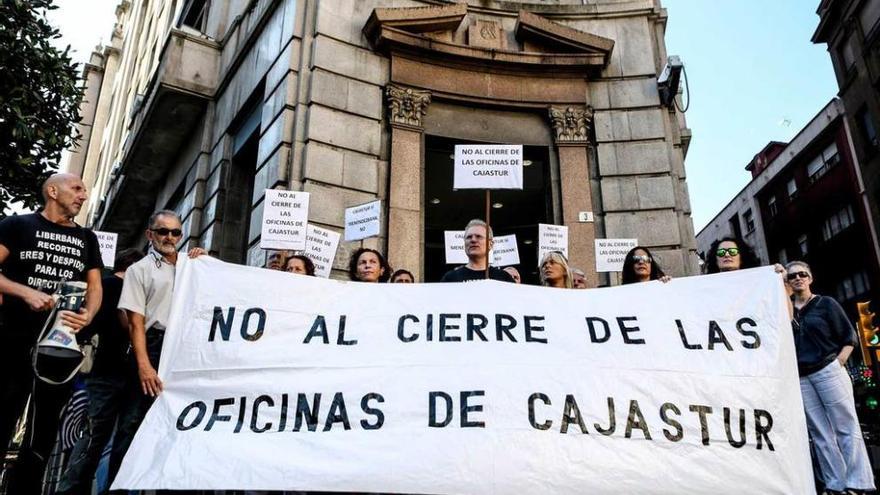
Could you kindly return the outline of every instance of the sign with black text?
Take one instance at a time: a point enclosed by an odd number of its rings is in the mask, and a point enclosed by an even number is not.
[[[315,275],[321,277],[328,278],[331,273],[340,238],[340,234],[331,230],[308,224],[306,246],[304,254],[315,264]]]
[[[637,239],[595,239],[595,250],[596,268],[597,272],[618,272],[622,271],[626,255],[630,250],[637,246],[638,242]]]
[[[492,253],[492,265],[502,267],[518,265],[520,261],[517,242],[515,234],[494,237]]]
[[[309,193],[305,192],[268,189],[265,192],[260,243],[261,249],[291,250],[300,251],[305,249],[309,204]]]
[[[226,263],[206,256],[178,261],[171,314],[158,371],[164,387],[137,432],[111,488],[138,490],[265,490],[429,494],[641,494],[815,494],[795,352],[783,285],[772,267],[590,290],[558,290],[486,280],[460,284],[366,284],[307,277]]]
[[[378,200],[364,204],[345,209],[345,241],[354,241],[366,238],[378,236],[380,232],[381,201]]]
[[[103,265],[108,268],[112,268],[114,266],[117,247],[117,242],[118,234],[109,232],[93,231],[98,239]]]
[[[454,156],[454,189],[523,189],[523,162],[522,145],[456,145]]]
[[[568,259],[568,227],[549,224],[539,224],[538,260],[541,261],[546,253],[556,251],[560,252]]]
[[[468,260],[465,249],[465,231],[444,231],[445,263],[448,264],[464,264],[468,263]]]

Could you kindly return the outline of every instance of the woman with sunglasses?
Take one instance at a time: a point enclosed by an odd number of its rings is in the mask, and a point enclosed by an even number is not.
[[[857,494],[874,489],[874,481],[864,441],[854,405],[853,386],[844,365],[857,343],[856,333],[846,314],[834,298],[813,294],[811,290],[812,274],[809,265],[799,260],[786,265],[788,283],[793,291],[794,312],[793,325],[801,389],[809,433],[812,439],[825,487],[823,494]]]
[[[760,266],[759,260],[750,246],[737,237],[724,237],[714,242],[711,246],[706,260],[707,270],[708,274],[751,268]]]
[[[551,251],[544,255],[539,266],[540,276],[542,285],[549,287],[573,289],[572,274],[565,256],[560,251]]]
[[[622,273],[622,285],[657,280],[664,282],[668,282],[671,278],[665,274],[648,249],[642,246],[637,246],[628,252],[625,258]]]
[[[392,272],[391,267],[381,253],[374,249],[362,247],[355,251],[350,260],[349,267],[349,278],[354,281],[367,282],[371,283],[388,281]]]

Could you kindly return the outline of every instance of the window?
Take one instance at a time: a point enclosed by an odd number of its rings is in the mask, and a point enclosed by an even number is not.
[[[847,73],[854,68],[855,58],[853,45],[854,39],[853,35],[846,38],[838,50],[839,59],[844,73]]]
[[[754,217],[751,209],[748,209],[743,215],[743,219],[745,224],[747,233],[751,233],[755,228]]]
[[[776,200],[776,196],[772,195],[768,200],[767,205],[770,217],[777,215],[778,211]]]
[[[733,236],[738,238],[742,238],[742,231],[740,222],[738,214],[734,214],[729,220],[730,231]]]
[[[823,239],[826,241],[830,239],[854,223],[854,218],[853,211],[851,206],[847,206],[830,216],[823,224]]]
[[[804,234],[798,238],[798,245],[800,250],[801,256],[803,256],[807,255],[808,251],[808,241],[807,236],[808,235]]]
[[[866,38],[870,36],[877,25],[878,20],[880,20],[880,2],[874,1],[867,1],[861,11],[858,15],[863,34]]]
[[[792,179],[788,181],[787,185],[787,189],[788,195],[790,200],[794,200],[797,196],[797,191],[798,193],[796,181],[793,177]]]
[[[788,263],[787,253],[785,248],[782,248],[777,255],[778,261],[780,264],[784,265]]]
[[[860,135],[863,141],[864,153],[871,154],[877,149],[879,144],[877,133],[873,118],[867,108],[863,106],[856,112],[856,123],[858,127]]]
[[[814,183],[820,178],[833,166],[839,161],[839,156],[836,143],[832,143],[807,165],[807,172],[810,183]]]
[[[851,275],[842,280],[838,285],[836,291],[837,299],[842,302],[848,301],[856,297],[866,293],[870,288],[870,284],[866,271],[862,271]]]
[[[201,32],[205,32],[205,24],[206,24],[209,0],[190,0],[184,7],[180,20],[180,24],[193,28]]]

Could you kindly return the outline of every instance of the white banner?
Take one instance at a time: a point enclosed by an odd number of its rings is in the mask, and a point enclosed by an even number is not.
[[[468,259],[464,247],[465,238],[464,237],[465,231],[444,231],[445,259],[446,264],[464,264],[468,263]]]
[[[351,207],[345,209],[345,241],[353,241],[371,237],[378,236],[380,232],[381,200],[377,200],[372,202],[361,205]]]
[[[309,204],[309,193],[306,192],[266,189],[265,193],[260,244],[261,249],[291,250],[300,251],[305,249]]]
[[[110,268],[114,267],[117,245],[118,234],[114,233],[98,231],[93,231],[98,239],[102,260],[104,266]]]
[[[626,255],[629,251],[638,245],[638,239],[595,239],[595,250],[596,268],[597,272],[618,272],[622,271]]]
[[[549,224],[539,224],[538,262],[540,263],[546,253],[554,251],[562,252],[565,257],[568,258],[568,227]]]
[[[520,261],[517,242],[515,233],[510,235],[494,237],[492,265],[501,267],[519,265]]]
[[[117,489],[287,490],[428,494],[798,494],[815,494],[792,335],[782,283],[771,267],[592,290],[559,290],[489,281],[460,284],[365,284],[308,277],[224,263],[208,257],[182,259],[178,266],[173,305],[159,372],[165,386],[136,435],[112,488]]]
[[[330,275],[340,239],[340,234],[334,231],[308,224],[306,246],[304,253],[308,258],[312,260],[315,266],[315,275],[321,277],[328,278]]]
[[[523,162],[522,145],[456,145],[454,157],[454,189],[523,189]]]

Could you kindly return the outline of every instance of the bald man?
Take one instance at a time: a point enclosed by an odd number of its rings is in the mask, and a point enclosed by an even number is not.
[[[66,325],[76,331],[87,325],[100,307],[102,297],[101,272],[102,264],[98,240],[92,231],[79,226],[73,220],[88,198],[85,186],[78,176],[63,173],[51,176],[42,187],[44,206],[40,212],[9,217],[0,222],[0,292],[3,296],[3,304],[0,308],[5,326],[0,339],[0,439],[6,452],[15,426],[32,391],[33,396],[26,439],[11,475],[8,493],[41,493],[41,478],[56,435],[60,410],[70,397],[70,387],[66,385],[50,385],[36,378],[31,367],[31,352],[54,304],[51,294],[62,280],[88,282],[85,305],[79,313],[63,311],[60,315]]]

